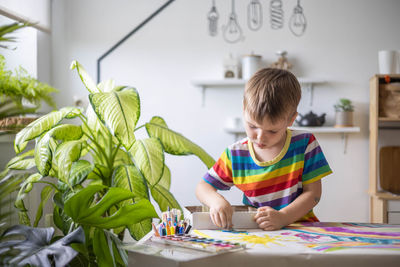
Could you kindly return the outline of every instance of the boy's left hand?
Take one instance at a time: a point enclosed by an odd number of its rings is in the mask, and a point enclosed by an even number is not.
[[[286,218],[285,214],[268,206],[258,208],[257,213],[254,218],[260,228],[266,231],[278,230],[285,226],[286,226]]]

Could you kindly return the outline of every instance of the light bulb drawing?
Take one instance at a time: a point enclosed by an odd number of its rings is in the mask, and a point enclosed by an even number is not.
[[[223,26],[223,37],[226,42],[231,43],[235,43],[239,41],[244,39],[242,33],[241,27],[239,25],[237,21],[237,15],[235,14],[234,5],[235,7],[234,2],[236,0],[232,0],[232,10],[230,15],[229,16],[229,20],[227,25]]]
[[[298,0],[293,12],[293,14],[290,19],[289,23],[289,27],[291,31],[294,35],[299,37],[303,35],[306,29],[307,23],[306,19],[303,12],[303,8],[300,5],[300,0]]]
[[[261,28],[262,26],[263,21],[262,6],[259,0],[251,0],[247,7],[247,20],[249,29],[255,31]]]
[[[280,29],[283,27],[284,23],[284,13],[282,8],[282,4],[283,5],[281,0],[271,0],[270,5],[270,16],[271,28],[275,30]]]
[[[216,36],[218,32],[218,23],[219,15],[215,5],[215,0],[213,0],[211,9],[208,14],[207,16],[209,23],[209,35],[212,36]]]

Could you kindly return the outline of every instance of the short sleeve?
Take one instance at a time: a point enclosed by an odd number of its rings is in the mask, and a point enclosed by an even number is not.
[[[232,171],[232,165],[231,160],[230,153],[229,149],[226,149],[221,156],[216,162],[213,167],[210,168],[208,172],[204,175],[203,180],[218,190],[229,190],[233,186]]]
[[[318,142],[315,137],[311,134],[305,151],[304,158],[304,167],[302,177],[302,181],[304,185],[312,183],[319,180],[328,175],[332,173],[332,171],[326,159]]]

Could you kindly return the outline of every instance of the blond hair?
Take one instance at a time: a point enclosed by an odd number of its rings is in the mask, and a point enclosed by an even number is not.
[[[243,108],[251,118],[258,122],[262,122],[266,117],[273,123],[282,119],[288,119],[296,113],[301,96],[301,87],[296,77],[291,72],[281,69],[265,68],[256,72],[247,83],[245,89],[243,101]]]

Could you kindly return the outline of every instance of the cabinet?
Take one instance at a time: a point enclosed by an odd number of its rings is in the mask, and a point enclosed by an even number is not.
[[[380,133],[383,129],[387,129],[397,131],[400,133],[400,116],[397,118],[391,118],[380,116],[379,109],[379,96],[380,84],[384,82],[385,75],[375,75],[370,80],[370,105],[369,128],[370,132],[369,137],[369,187],[370,209],[370,222],[375,223],[395,223],[388,220],[393,215],[399,216],[396,214],[388,213],[388,201],[400,201],[400,195],[396,195],[389,192],[382,191],[379,186],[379,152],[378,148]],[[390,75],[389,77],[393,80],[400,81],[400,75]]]

